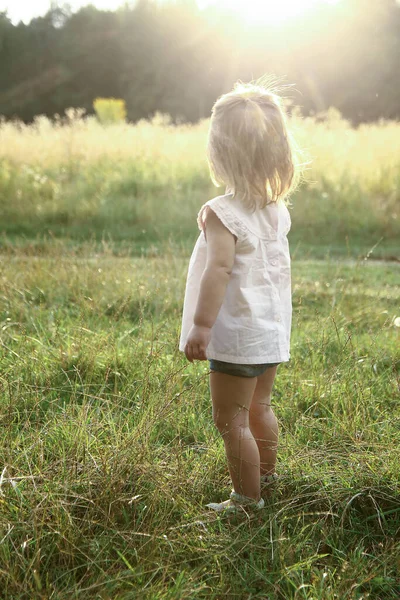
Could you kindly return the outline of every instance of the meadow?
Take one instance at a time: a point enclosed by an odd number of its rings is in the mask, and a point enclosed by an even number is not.
[[[0,256],[0,435],[0,597],[6,599],[150,599],[331,600],[398,599],[400,595],[399,340],[399,238],[400,124],[384,122],[352,128],[332,110],[325,120],[293,116],[292,127],[308,167],[302,185],[292,198],[292,256],[293,318],[291,360],[279,367],[273,398],[281,434],[278,462],[280,482],[264,509],[252,517],[219,517],[203,508],[207,502],[226,499],[231,491],[222,440],[213,424],[206,363],[188,364],[177,349],[183,295],[189,252],[197,236],[195,218],[200,203],[220,192],[210,184],[203,154],[207,123],[174,127],[160,114],[150,122],[103,127],[71,110],[67,125],[38,118],[32,126],[4,122],[0,128],[0,203],[2,216]]]
[[[195,233],[194,216],[205,201],[225,191],[213,186],[209,177],[205,155],[207,120],[191,125],[172,126],[169,116],[158,114],[150,121],[140,121],[134,125],[125,123],[102,127],[94,117],[83,118],[82,111],[69,109],[67,119],[52,122],[44,117],[37,117],[33,125],[3,122],[0,126],[0,185],[1,247],[52,245],[60,240],[69,247],[85,246],[87,240],[111,244],[116,252],[130,255],[163,252],[164,247],[187,253],[192,246]],[[333,109],[324,115],[302,119],[294,109],[290,128],[300,150],[296,161],[303,165],[303,183],[292,200],[292,250],[298,257],[359,256],[369,254],[373,258],[399,258],[400,214],[400,124],[395,121],[361,125],[356,130]]]

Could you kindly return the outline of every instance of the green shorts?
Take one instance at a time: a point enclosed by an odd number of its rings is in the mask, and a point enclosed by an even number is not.
[[[210,359],[209,362],[210,366],[210,370],[214,372],[218,372],[241,377],[257,377],[263,374],[268,368],[275,367],[281,363],[252,364],[237,364],[224,362],[212,359]]]

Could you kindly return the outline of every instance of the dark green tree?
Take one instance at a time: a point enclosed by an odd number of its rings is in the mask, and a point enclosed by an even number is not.
[[[160,112],[169,113],[173,119],[194,121],[209,115],[214,100],[238,79],[249,81],[271,72],[296,85],[292,98],[306,113],[326,110],[330,106],[335,106],[348,118],[356,122],[381,118],[399,118],[400,114],[400,4],[395,0],[368,0],[368,11],[364,0],[344,0],[334,5],[322,3],[311,12],[278,26],[248,26],[236,15],[214,6],[199,10],[196,0],[178,0],[160,3],[156,0],[137,0],[135,4],[127,4],[115,12],[99,10],[90,5],[73,14],[68,6],[55,6],[43,17],[34,19],[28,24],[13,25],[4,12],[0,14],[0,114],[29,121],[39,112],[50,116],[72,106],[91,110],[95,97],[121,97],[126,101],[130,120],[136,120]]]

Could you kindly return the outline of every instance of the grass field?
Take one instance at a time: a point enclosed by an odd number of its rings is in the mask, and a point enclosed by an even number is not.
[[[195,214],[205,201],[224,191],[211,185],[206,162],[205,149],[208,120],[192,125],[171,126],[166,116],[158,115],[151,121],[102,127],[93,118],[81,119],[81,112],[70,110],[68,124],[53,123],[40,116],[33,125],[0,123],[0,247],[7,248],[22,245],[26,248],[45,248],[61,240],[70,247],[104,240],[118,253],[140,255],[147,251],[162,253],[169,248],[188,253],[196,231]],[[291,242],[299,257],[364,256],[373,248],[372,258],[400,258],[399,244],[400,230],[400,123],[382,122],[353,128],[332,109],[323,121],[318,118],[301,119],[295,111],[289,125],[301,151],[297,162],[304,164],[303,184],[293,198]]]
[[[400,596],[400,410],[399,403],[400,267],[397,261],[373,262],[372,257],[398,257],[399,124],[381,123],[354,130],[334,115],[325,124],[307,119],[300,127],[311,153],[321,152],[307,175],[309,179],[293,198],[291,243],[292,251],[293,317],[291,361],[279,367],[273,399],[281,434],[278,463],[281,482],[264,509],[253,518],[220,518],[204,509],[205,503],[225,499],[231,490],[222,439],[213,424],[206,363],[189,364],[177,350],[188,250],[196,238],[195,216],[200,203],[218,193],[209,185],[200,151],[206,124],[173,130],[164,122],[102,129],[92,121],[71,120],[70,128],[55,127],[41,119],[33,129],[4,123],[1,128],[0,188],[3,234],[0,257],[0,436],[0,595],[1,599],[231,600],[397,600]]]
[[[1,402],[2,444],[0,579],[4,598],[216,598],[306,598],[311,599],[398,598],[400,593],[399,411],[398,295],[399,267],[369,263],[343,264],[332,261],[293,261],[293,294],[294,316],[291,361],[279,368],[273,400],[282,430],[278,466],[283,482],[257,520],[222,521],[205,512],[204,503],[225,498],[230,491],[222,441],[212,423],[206,364],[186,364],[177,347],[186,260],[169,255],[162,258],[118,258],[107,254],[86,258],[74,256],[28,257],[21,253],[1,258],[2,348]]]

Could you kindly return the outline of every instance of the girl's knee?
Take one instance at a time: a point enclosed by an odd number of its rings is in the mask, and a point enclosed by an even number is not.
[[[215,426],[219,431],[221,434],[227,432],[229,429],[230,425],[229,420],[225,417],[219,414],[215,415],[213,415],[213,421]]]
[[[261,418],[272,411],[271,401],[271,397],[267,397],[260,401],[256,402],[258,403],[253,402],[250,407],[249,413],[250,419],[257,419]]]
[[[248,427],[249,422],[249,418],[248,411],[245,407],[241,406],[242,407],[237,406],[235,410],[225,411],[213,409],[213,420],[214,424],[221,434],[226,434],[235,429],[242,427]]]

